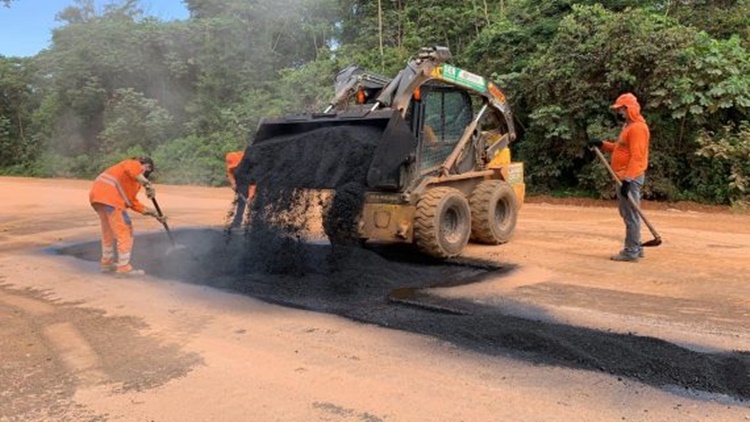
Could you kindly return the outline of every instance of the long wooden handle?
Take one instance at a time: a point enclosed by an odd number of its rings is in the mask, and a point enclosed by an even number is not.
[[[661,239],[661,238],[654,227],[650,222],[641,209],[630,194],[629,191],[627,197],[629,202],[633,207],[639,215],[648,228],[652,235],[657,239]],[[590,147],[596,154],[613,179],[619,189],[622,185],[622,182],[621,182],[612,168],[609,164],[599,148],[595,147]]]
[[[166,221],[161,221],[162,225],[163,225],[173,247],[176,244],[174,238],[168,225]],[[151,199],[153,204],[156,210],[158,215],[163,218],[163,214],[159,205],[155,197],[154,197],[152,198]]]

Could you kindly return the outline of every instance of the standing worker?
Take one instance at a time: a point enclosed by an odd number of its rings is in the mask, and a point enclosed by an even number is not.
[[[237,189],[236,177],[234,173],[244,156],[244,151],[234,151],[226,154],[226,161],[227,177],[233,190],[236,192],[236,201],[237,205],[232,222],[230,227],[240,227],[243,221],[243,219],[247,202],[253,200],[255,193],[255,185],[250,185],[246,196],[239,192]]]
[[[641,190],[645,180],[645,172],[648,166],[650,132],[647,124],[640,112],[641,108],[636,97],[630,93],[626,93],[619,96],[616,101],[611,107],[625,122],[617,141],[613,142],[592,140],[589,144],[612,154],[611,159],[611,166],[621,183],[620,189],[616,192],[619,202],[619,211],[624,221],[626,228],[626,235],[623,250],[610,258],[615,261],[636,262],[645,256],[641,243],[640,229],[641,221],[637,211],[628,200],[628,194],[640,207]]]
[[[155,191],[148,177],[154,169],[153,160],[149,157],[138,157],[127,159],[103,171],[95,180],[89,195],[91,205],[100,217],[102,237],[102,247],[101,268],[102,272],[115,272],[116,276],[125,277],[141,276],[146,273],[142,270],[134,269],[130,264],[131,253],[133,245],[133,233],[132,222],[126,210],[130,208],[144,215],[151,216],[162,222],[166,220],[166,216],[160,216],[155,210],[145,207],[136,197],[142,185],[149,199],[154,197]],[[115,239],[117,243],[117,252],[115,255],[114,244]]]

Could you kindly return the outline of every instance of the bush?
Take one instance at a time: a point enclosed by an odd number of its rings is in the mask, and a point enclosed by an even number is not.
[[[716,133],[704,130],[699,133],[698,140],[700,148],[695,154],[703,159],[704,165],[695,166],[692,177],[697,187],[697,191],[709,200],[717,202],[747,202],[750,198],[750,122],[744,121],[737,124],[730,124],[723,127]]]
[[[179,184],[197,184],[213,186],[220,186],[226,184],[225,155],[228,151],[237,150],[242,143],[230,135],[224,134],[217,134],[206,137],[194,135],[172,140],[158,147],[152,155],[157,170],[154,174],[157,180],[162,183]]]

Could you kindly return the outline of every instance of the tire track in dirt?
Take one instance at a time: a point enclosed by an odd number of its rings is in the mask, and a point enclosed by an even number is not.
[[[96,353],[73,324],[66,322],[62,322],[49,325],[44,328],[43,333],[47,340],[53,347],[60,358],[68,368],[68,370],[75,374],[80,384],[87,385],[96,385],[106,380],[106,374],[100,369],[101,363]]]
[[[136,318],[107,316],[103,311],[85,308],[76,303],[53,302],[42,292],[27,289],[21,291],[0,282],[0,349],[6,352],[0,361],[0,383],[4,388],[0,390],[0,420],[44,420],[97,421],[106,420],[106,416],[96,414],[75,401],[76,392],[81,388],[100,388],[111,393],[124,393],[132,390],[139,391],[158,387],[185,375],[202,362],[201,356],[193,353],[183,353],[177,344],[164,344],[154,337],[141,334],[147,327]]]

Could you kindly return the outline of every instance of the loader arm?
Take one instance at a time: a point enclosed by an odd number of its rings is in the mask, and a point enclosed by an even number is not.
[[[513,115],[506,97],[495,83],[483,77],[445,63],[452,55],[446,47],[432,47],[422,49],[415,59],[410,60],[406,67],[392,80],[385,86],[375,102],[373,109],[387,107],[398,110],[403,117],[405,117],[415,91],[422,85],[431,80],[436,80],[449,85],[457,86],[485,98],[491,107],[503,114],[508,127],[508,143],[516,140],[516,134],[513,122]]]
[[[364,93],[378,92],[390,83],[391,79],[381,75],[366,71],[354,65],[350,65],[339,72],[336,77],[334,82],[335,94],[323,113],[328,113],[338,109],[344,108],[348,101],[360,91]]]

